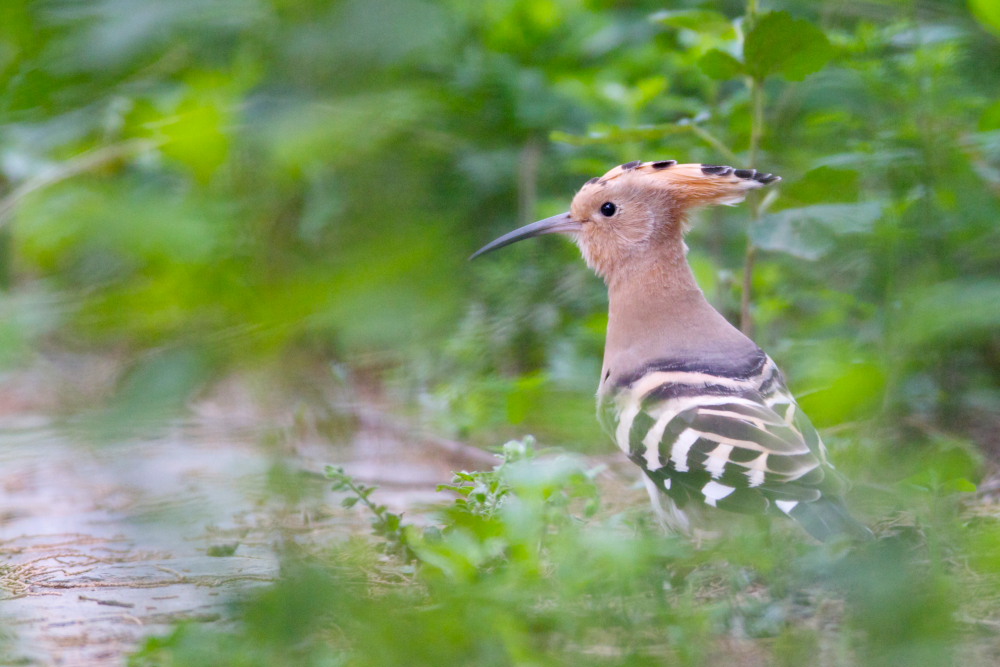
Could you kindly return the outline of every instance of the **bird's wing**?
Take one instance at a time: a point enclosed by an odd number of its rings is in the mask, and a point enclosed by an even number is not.
[[[760,384],[758,390],[766,406],[770,408],[782,417],[786,424],[794,428],[801,436],[810,449],[824,465],[833,466],[828,461],[827,451],[817,430],[807,416],[799,407],[793,396],[786,386],[783,376],[769,356],[760,377]]]
[[[614,400],[602,406],[602,419],[619,446],[669,495],[680,505],[693,498],[717,507],[744,512],[760,512],[774,506],[787,513],[799,503],[816,501],[825,493],[840,494],[839,476],[827,465],[818,436],[810,424],[806,434],[795,417],[799,411],[769,358],[751,377],[714,375],[700,370],[652,370],[617,393]]]

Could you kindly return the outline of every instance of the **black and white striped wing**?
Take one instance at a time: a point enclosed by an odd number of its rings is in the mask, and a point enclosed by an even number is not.
[[[807,416],[799,407],[793,396],[786,386],[782,375],[772,360],[768,357],[761,379],[761,383],[758,390],[766,406],[776,412],[788,424],[798,431],[809,448],[820,460],[823,465],[829,465],[826,447],[823,443],[818,432]]]
[[[621,390],[604,411],[604,421],[619,446],[654,480],[659,488],[681,506],[692,499],[733,511],[756,513],[768,510],[772,505],[788,514],[798,503],[818,500],[828,486],[839,487],[835,474],[827,467],[815,429],[804,435],[794,418],[798,408],[788,394],[777,389],[784,385],[769,359],[750,376],[727,377],[695,371],[651,371]],[[768,380],[767,395],[760,392]]]

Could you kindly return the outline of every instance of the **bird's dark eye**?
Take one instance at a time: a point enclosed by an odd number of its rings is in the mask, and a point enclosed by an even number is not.
[[[599,208],[602,214],[607,217],[611,217],[617,212],[618,208],[614,203],[610,202],[606,202]]]

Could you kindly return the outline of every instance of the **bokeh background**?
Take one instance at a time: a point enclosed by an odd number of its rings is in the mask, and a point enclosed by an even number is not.
[[[903,604],[921,581],[930,625],[950,634],[925,659],[944,660],[959,639],[957,603],[987,589],[962,589],[945,565],[977,563],[995,580],[1000,536],[991,475],[1000,449],[1000,5],[990,0],[758,0],[716,2],[649,0],[7,0],[0,4],[0,357],[5,413],[41,406],[85,440],[149,433],[185,415],[193,402],[235,376],[251,384],[255,402],[277,402],[319,386],[369,401],[406,422],[461,443],[487,448],[530,433],[544,446],[601,456],[611,450],[594,419],[593,401],[606,323],[604,288],[563,239],[541,238],[469,264],[468,254],[505,230],[564,210],[581,182],[625,161],[662,159],[753,167],[783,176],[777,196],[700,214],[688,238],[692,266],[711,301],[734,322],[752,320],[755,338],[777,360],[856,488],[852,501],[867,520],[916,532],[920,566],[883,599]],[[869,600],[858,602],[857,626],[908,642],[925,627]],[[569,664],[577,643],[534,653],[510,638],[482,664]],[[669,655],[696,664],[706,656],[683,649],[695,630],[681,623]],[[401,655],[376,659],[322,664],[405,664]],[[903,555],[870,554],[873,572]],[[97,358],[103,371],[80,372],[81,359]],[[786,642],[790,665],[800,645],[794,632]],[[39,366],[50,381],[23,382]]]

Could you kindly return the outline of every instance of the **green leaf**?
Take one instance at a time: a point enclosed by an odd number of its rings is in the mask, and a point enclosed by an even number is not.
[[[359,502],[359,498],[355,496],[344,498],[341,502],[341,506],[348,509],[352,508]]]
[[[632,101],[636,108],[642,108],[665,93],[668,87],[668,81],[666,77],[658,76],[656,77],[648,77],[637,82],[631,93]]]
[[[813,381],[822,383],[820,388],[801,396],[800,404],[803,410],[819,428],[872,417],[881,406],[886,384],[885,370],[877,363],[872,361],[852,362],[844,358],[841,363],[829,369],[823,369],[823,377],[815,377]]]
[[[794,18],[786,12],[770,12],[759,19],[746,37],[744,45],[744,60],[746,69],[755,79],[762,80],[771,75],[780,75],[790,80],[798,81],[819,70],[829,61],[833,54],[832,46],[823,32],[809,21]]]
[[[1000,36],[1000,4],[995,0],[969,0],[969,6],[971,11],[979,23],[983,25],[986,29]]]
[[[782,252],[808,260],[819,259],[834,247],[835,237],[840,235],[865,233],[871,230],[875,222],[882,215],[883,207],[879,202],[866,202],[857,204],[827,204],[788,209],[766,216],[750,230],[751,238],[758,247],[767,250]]]
[[[979,122],[979,130],[982,132],[990,132],[1000,129],[1000,99],[986,109],[981,116]]]
[[[957,478],[948,481],[944,486],[945,490],[964,493],[975,493],[978,488],[976,484],[965,478]]]
[[[716,11],[695,9],[685,10],[661,11],[652,15],[650,19],[667,27],[685,29],[705,33],[721,33],[732,29],[732,24],[726,16]]]
[[[858,201],[860,175],[856,170],[835,168],[826,165],[807,171],[799,181],[782,184],[781,203],[788,207],[800,206],[819,203],[846,203]]]
[[[445,491],[449,491],[463,495],[469,495],[471,492],[471,487],[466,487],[447,484],[439,484],[436,488],[437,492]]]
[[[951,445],[942,442],[936,447],[922,453],[921,470],[916,474],[906,478],[904,482],[916,487],[940,494],[959,492],[967,493],[976,491],[976,484],[972,480],[981,478],[982,468],[982,456],[966,443],[956,441]]]
[[[909,346],[941,346],[946,343],[960,340],[967,344],[977,341],[987,342],[1000,327],[1000,280],[978,280],[960,279],[915,289],[903,301],[901,317],[895,333],[903,343]]]
[[[742,75],[746,73],[744,64],[728,53],[717,49],[711,49],[697,61],[699,66],[706,75],[713,79],[720,80],[728,80]]]

